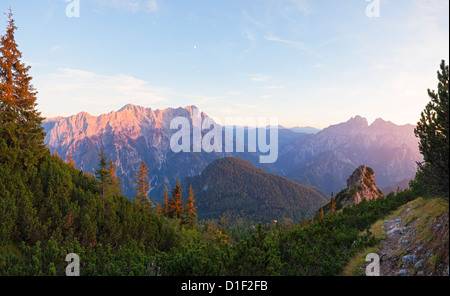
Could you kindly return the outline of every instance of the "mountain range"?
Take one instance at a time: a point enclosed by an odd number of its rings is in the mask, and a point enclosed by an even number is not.
[[[226,155],[211,153],[173,153],[170,147],[170,138],[173,132],[170,128],[170,121],[174,118],[179,116],[188,118],[192,124],[192,119],[194,106],[185,108],[157,110],[128,104],[119,110],[98,116],[92,116],[85,112],[72,116],[47,119],[42,123],[47,134],[45,140],[47,147],[64,159],[72,157],[77,167],[85,172],[92,172],[98,165],[98,153],[103,146],[106,156],[115,163],[117,175],[123,180],[122,190],[127,197],[133,197],[135,193],[133,181],[136,173],[142,161],[146,162],[150,171],[152,192],[158,192],[158,196],[152,196],[156,199],[161,196],[164,186],[169,188],[175,184],[175,180],[200,173],[211,161]],[[200,115],[205,119],[205,114]]]
[[[92,172],[98,165],[98,152],[103,147],[108,158],[115,162],[117,175],[123,180],[123,191],[130,199],[135,196],[134,177],[141,162],[145,161],[150,170],[152,191],[150,198],[160,201],[165,187],[169,189],[173,187],[177,179],[182,181],[187,177],[198,176],[211,162],[224,157],[238,157],[267,172],[285,177],[300,184],[315,186],[327,194],[339,191],[347,186],[345,182],[354,169],[363,164],[372,167],[377,173],[377,183],[380,187],[393,186],[397,183],[414,175],[416,170],[415,162],[421,160],[413,125],[400,126],[380,119],[369,125],[365,118],[357,116],[346,122],[334,125],[320,131],[316,129],[279,128],[279,158],[274,164],[259,164],[259,153],[215,152],[192,152],[174,153],[170,148],[170,138],[177,131],[170,129],[170,121],[176,117],[186,117],[194,129],[193,113],[200,110],[194,106],[156,110],[128,104],[119,110],[98,116],[93,116],[83,112],[72,116],[46,119],[43,123],[46,134],[45,142],[48,148],[66,160],[71,156],[77,167],[85,172]],[[224,137],[232,136],[235,142],[243,140],[224,133]],[[209,116],[200,112],[202,120]]]
[[[328,194],[338,192],[346,187],[346,181],[349,175],[360,165],[367,165],[377,172],[377,184],[382,188],[395,185],[404,180],[413,178],[417,169],[416,162],[422,160],[418,145],[418,140],[415,136],[414,131],[415,126],[409,124],[400,126],[388,121],[379,118],[369,125],[366,118],[357,116],[345,122],[331,126],[317,133],[296,139],[280,149],[280,155],[276,164],[277,168],[281,170],[281,174],[299,183],[316,186]]]

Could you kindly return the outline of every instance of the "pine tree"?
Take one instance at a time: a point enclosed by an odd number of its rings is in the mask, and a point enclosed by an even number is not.
[[[183,216],[184,212],[184,208],[182,196],[182,190],[179,184],[179,182],[177,179],[175,188],[172,189],[172,195],[169,201],[168,208],[169,208],[168,212],[168,216],[172,218],[177,218],[181,219]]]
[[[156,214],[160,216],[163,215],[163,211],[162,207],[158,202],[156,205]]]
[[[332,192],[331,196],[330,209],[330,213],[334,214],[336,211],[336,202],[334,197],[334,193]]]
[[[321,221],[324,217],[324,212],[323,207],[322,207],[319,212],[318,215],[318,221]]]
[[[431,100],[427,105],[421,114],[421,118],[417,125],[415,132],[416,136],[420,139],[419,148],[424,157],[424,161],[418,163],[418,171],[416,175],[416,179],[412,187],[416,187],[420,184],[423,193],[441,195],[445,197],[449,197],[449,140],[448,136],[449,132],[449,68],[443,59],[437,75],[439,81],[437,92],[428,89],[428,94]]]
[[[209,229],[209,225],[208,222],[204,222],[203,229],[203,231],[201,231],[205,234],[208,234],[210,227]]]
[[[75,168],[76,166],[75,162],[72,157],[71,154],[68,158],[67,162],[71,167]]]
[[[95,170],[95,174],[101,185],[101,190],[103,199],[105,199],[106,198],[108,186],[110,183],[111,176],[108,167],[108,162],[107,158],[104,153],[104,148],[102,147],[100,152],[98,155],[100,158],[99,163],[99,167]]]
[[[44,119],[36,109],[37,92],[31,83],[32,77],[28,74],[30,67],[21,62],[22,54],[19,50],[14,35],[16,28],[11,10],[8,15],[8,23],[5,35],[1,36],[0,43],[0,138],[5,140],[8,146],[16,149],[19,156],[16,163],[27,167],[31,167],[36,165],[39,159],[43,157],[47,150],[44,144],[45,133],[41,124]]]
[[[162,207],[162,213],[164,216],[168,216],[169,210],[169,201],[167,187],[165,187],[164,196]]]
[[[110,177],[109,183],[108,194],[113,195],[120,195],[121,193],[121,179],[117,177],[115,169],[115,165],[113,161],[111,160],[110,160],[108,169]]]
[[[307,226],[307,222],[305,216],[303,216],[302,219],[302,224],[300,224],[304,227]]]
[[[333,214],[336,212],[336,205],[335,198],[332,198],[331,201],[330,209],[330,213]]]
[[[197,207],[194,206],[195,201],[194,196],[194,192],[191,184],[189,191],[189,195],[186,201],[186,205],[184,210],[184,214],[185,224],[187,224],[189,228],[193,229],[196,227],[197,219],[197,215],[196,211]]]
[[[53,155],[54,155],[55,158],[60,159],[60,158],[56,150],[55,150]]]
[[[151,188],[150,185],[150,181],[148,176],[149,174],[148,168],[144,161],[142,161],[141,165],[138,172],[135,176],[135,184],[137,184],[137,193],[135,198],[135,202],[136,201],[146,206],[152,207],[152,205],[150,201],[148,196]]]
[[[228,230],[227,232],[225,217],[222,217],[221,220],[220,230],[224,235],[228,236]]]

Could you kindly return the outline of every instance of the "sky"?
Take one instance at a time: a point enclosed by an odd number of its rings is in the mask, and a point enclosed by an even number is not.
[[[320,128],[345,121],[357,115],[366,117],[369,123],[380,117],[398,124],[416,124],[428,100],[427,89],[437,89],[437,72],[442,59],[449,60],[449,0],[190,0],[1,0],[0,12],[6,13],[11,7],[17,27],[16,40],[23,55],[22,61],[31,67],[32,82],[38,93],[38,108],[44,117],[67,116],[83,111],[95,115],[116,111],[128,103],[159,109],[195,105],[208,115],[223,121],[228,117],[278,118],[278,122],[286,127],[309,126]],[[7,19],[5,14],[0,14],[0,36],[5,33]]]

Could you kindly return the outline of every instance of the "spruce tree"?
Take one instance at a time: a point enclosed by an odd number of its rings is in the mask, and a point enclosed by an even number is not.
[[[163,215],[163,211],[162,207],[158,202],[156,205],[156,214],[160,216]]]
[[[304,227],[307,226],[307,221],[304,215],[302,218],[302,223],[300,224]]]
[[[336,200],[334,196],[334,195],[333,191],[331,195],[330,208],[330,213],[333,214],[336,212]]]
[[[148,196],[151,188],[150,186],[149,173],[148,168],[144,161],[142,161],[141,165],[138,172],[135,176],[136,182],[135,180],[135,184],[137,184],[137,193],[135,198],[135,202],[136,201],[144,205],[152,207],[151,203]]]
[[[121,193],[121,179],[117,177],[115,167],[114,161],[110,160],[108,169],[110,177],[108,192],[108,194],[113,195],[120,195]]]
[[[168,216],[169,212],[169,201],[167,187],[165,187],[163,203],[162,208],[162,213],[164,216]]]
[[[28,74],[30,67],[21,62],[22,55],[15,40],[14,34],[17,29],[14,21],[12,11],[7,14],[8,22],[5,35],[1,36],[0,41],[0,138],[5,140],[9,147],[16,149],[18,156],[15,165],[19,164],[28,167],[32,167],[36,165],[39,159],[41,159],[47,150],[44,144],[44,140],[45,134],[41,125],[43,119],[36,107],[37,92],[31,83],[32,77]],[[7,161],[1,158],[0,161]]]
[[[320,210],[318,217],[318,220],[321,221],[324,217],[324,211],[323,206]]]
[[[228,230],[227,232],[225,217],[222,217],[221,220],[220,230],[224,235],[228,235]]]
[[[194,205],[195,201],[194,196],[194,192],[191,184],[189,191],[189,195],[186,201],[186,205],[184,210],[185,212],[184,216],[185,220],[185,224],[187,224],[189,228],[194,229],[196,226],[197,219],[197,215],[196,211],[197,207]]]
[[[179,182],[177,179],[175,188],[172,189],[172,195],[169,201],[169,207],[168,216],[172,218],[177,218],[181,219],[183,216],[184,212],[184,208],[182,196],[182,190],[179,184]]]
[[[421,114],[421,118],[417,125],[415,132],[416,136],[420,139],[419,148],[425,160],[418,163],[418,171],[416,175],[415,182],[411,184],[413,188],[418,189],[427,194],[443,196],[448,198],[449,194],[449,139],[448,137],[449,129],[449,68],[447,64],[442,60],[437,76],[439,81],[437,92],[428,89],[428,93],[430,100]]]
[[[71,167],[75,168],[76,166],[75,162],[72,157],[71,154],[68,158],[67,162]]]
[[[102,146],[100,153],[98,153],[99,158],[99,167],[95,170],[95,174],[101,185],[101,190],[103,199],[105,199],[107,194],[108,186],[110,183],[111,176],[108,167],[108,160],[104,153],[104,149]]]

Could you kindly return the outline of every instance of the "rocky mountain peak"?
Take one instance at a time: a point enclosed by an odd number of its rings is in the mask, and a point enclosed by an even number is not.
[[[368,123],[367,119],[364,117],[360,117],[362,116],[358,115],[354,117],[353,117],[346,122],[345,121],[344,125],[354,127],[361,128],[361,127],[365,128],[369,126]]]
[[[376,184],[375,179],[375,174],[372,168],[368,167],[364,165],[361,165],[351,174],[347,180],[347,188],[340,192],[336,198],[336,202],[339,204],[339,208],[356,204],[360,203],[364,199],[368,201],[372,200],[384,195],[383,194]]]
[[[329,127],[318,133],[320,135],[324,135],[326,136],[330,134],[345,134],[349,136],[351,136],[357,134],[365,133],[368,129],[369,127],[367,119],[358,115],[354,117],[353,117],[347,121],[339,124],[329,126]]]
[[[127,104],[118,110],[117,113],[126,112],[135,113],[139,113],[146,112],[147,109],[145,107],[132,104]],[[150,107],[149,110],[151,110]]]
[[[189,106],[187,106],[183,109],[185,109],[192,112],[192,111],[196,109],[196,110],[200,110],[197,106],[193,105]]]
[[[70,155],[78,168],[86,172],[92,172],[98,165],[98,153],[102,147],[106,156],[116,164],[116,172],[123,181],[123,191],[126,195],[131,197],[135,195],[134,176],[143,160],[147,163],[151,172],[152,185],[154,197],[159,199],[164,186],[171,186],[177,178],[181,180],[189,175],[197,175],[211,160],[220,157],[216,155],[198,155],[192,157],[186,153],[174,154],[170,148],[170,139],[175,130],[170,128],[171,121],[176,117],[183,117],[188,119],[193,126],[194,111],[199,112],[202,121],[208,116],[195,106],[191,106],[175,108],[155,109],[131,104],[127,104],[118,110],[95,116],[82,112],[72,116],[47,119],[42,123],[47,135],[44,142],[52,152],[56,151],[60,157],[67,160]]]
[[[379,131],[390,130],[395,129],[396,125],[390,121],[386,121],[380,118],[377,118],[369,127],[370,132],[375,132]]]
[[[381,118],[378,118],[370,125],[371,127],[376,126],[380,126],[393,125],[393,123],[389,121],[386,121]]]
[[[364,178],[368,178],[371,181],[375,182],[374,177],[374,173],[372,169],[370,167],[369,169],[364,165],[362,165],[356,169],[349,177],[346,182],[347,182],[347,188],[353,187],[362,184],[364,180]]]

